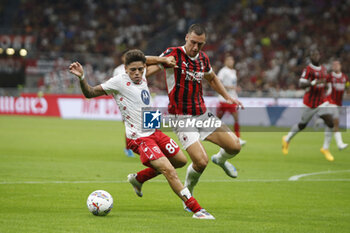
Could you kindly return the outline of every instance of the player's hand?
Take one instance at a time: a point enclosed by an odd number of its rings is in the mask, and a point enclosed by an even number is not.
[[[310,84],[312,86],[314,86],[320,84],[325,84],[326,82],[326,80],[321,80],[315,79],[311,81]]]
[[[73,62],[69,67],[69,71],[80,79],[82,79],[83,75],[84,75],[84,71],[82,65],[78,62]]]
[[[168,67],[177,68],[176,61],[175,57],[173,56],[168,56],[170,57],[166,57],[165,63]]]
[[[231,104],[235,104],[239,107],[238,108],[244,109],[244,107],[242,103],[237,99],[234,99],[230,97],[231,98],[227,99],[227,103]]]

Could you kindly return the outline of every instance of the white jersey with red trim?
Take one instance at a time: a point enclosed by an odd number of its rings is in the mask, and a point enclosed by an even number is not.
[[[228,89],[227,87],[233,87],[237,88],[237,73],[235,69],[232,69],[226,66],[222,67],[224,68],[221,68],[217,75],[219,79],[222,83],[226,89],[229,95],[233,98],[238,98],[236,91],[237,90]],[[219,101],[222,102],[226,102],[226,101],[220,94],[219,96]]]
[[[103,89],[107,94],[112,94],[121,112],[124,121],[126,132],[126,137],[132,139],[136,139],[140,137],[146,137],[154,133],[156,131],[153,129],[143,129],[143,123],[142,108],[148,107],[152,107],[152,100],[145,76],[144,72],[143,78],[140,84],[136,84],[130,79],[129,75],[125,74],[120,74],[111,78],[107,81],[101,85]]]

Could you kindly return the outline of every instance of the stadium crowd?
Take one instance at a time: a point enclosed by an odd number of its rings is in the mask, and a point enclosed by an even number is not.
[[[298,89],[298,80],[303,68],[308,62],[305,58],[309,49],[316,47],[322,52],[322,62],[328,69],[332,59],[339,58],[343,65],[343,72],[349,75],[350,69],[350,0],[277,0],[203,1],[197,0],[193,1],[179,0],[175,1],[155,0],[146,1],[128,0],[88,0],[84,1],[68,0],[53,2],[49,0],[18,0],[19,5],[13,17],[10,27],[27,34],[36,35],[36,57],[46,53],[53,58],[68,58],[71,53],[99,54],[111,58],[120,56],[121,52],[128,48],[138,48],[154,55],[160,54],[168,46],[177,46],[183,44],[188,25],[198,21],[206,26],[209,35],[205,49],[211,60],[214,70],[218,71],[222,66],[225,53],[231,53],[235,57],[241,95],[252,93],[256,96],[300,97],[304,93]],[[91,82],[99,83],[101,79],[108,78],[116,64],[112,63],[108,70],[100,70],[91,75]],[[164,81],[157,78],[153,80],[154,91],[165,91]],[[46,77],[44,83],[47,87],[51,85],[50,77]],[[212,94],[206,86],[206,95]],[[168,42],[163,46],[164,41]]]

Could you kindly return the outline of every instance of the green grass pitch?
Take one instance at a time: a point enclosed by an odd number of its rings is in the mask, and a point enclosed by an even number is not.
[[[323,132],[303,132],[297,135],[291,144],[289,155],[285,156],[281,154],[281,137],[285,132],[261,132],[263,128],[256,128],[258,132],[243,132],[242,137],[248,142],[239,155],[230,161],[239,169],[239,178],[231,179],[218,167],[210,162],[193,194],[203,207],[215,216],[216,220],[200,220],[192,219],[192,215],[182,210],[181,202],[171,190],[163,177],[158,177],[144,185],[142,198],[137,197],[130,185],[126,180],[126,176],[143,168],[138,158],[129,158],[124,155],[124,128],[121,122],[109,121],[65,120],[54,118],[0,116],[0,232],[126,232],[145,232],[149,233],[177,232],[318,232],[350,232],[350,147],[340,153],[337,149],[333,138],[331,150],[335,158],[335,162],[327,162],[319,151],[323,141]],[[114,207],[107,217],[96,217],[89,213],[86,206],[86,199],[91,192],[98,189],[107,190],[114,197]],[[303,177],[296,181],[287,181],[293,175],[331,171],[331,172]],[[209,155],[216,154],[218,147],[205,141],[204,145]],[[185,167],[177,170],[182,182],[185,176]],[[350,143],[350,132],[343,132],[343,140]],[[174,133],[168,133],[171,137],[175,138]]]

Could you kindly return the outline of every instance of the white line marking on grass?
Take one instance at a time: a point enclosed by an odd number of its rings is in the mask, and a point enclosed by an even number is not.
[[[296,175],[293,176],[288,179],[290,181],[298,181],[300,178],[308,176],[317,175],[324,174],[335,173],[339,173],[350,172],[350,170],[344,170],[332,171],[328,170],[330,171],[325,171],[312,173],[308,173]]]
[[[89,181],[1,181],[0,184],[1,185],[26,184],[80,184],[101,183],[128,183],[128,181],[122,181],[118,180],[110,181],[95,181],[91,180]],[[236,182],[243,183],[254,182],[258,183],[279,182],[288,182],[292,180],[282,179],[243,179],[241,180],[200,180],[201,183],[232,183]],[[350,181],[350,179],[308,179],[304,180],[300,180],[298,181],[313,182],[322,182],[343,181]],[[154,180],[148,182],[155,183],[167,183],[167,181],[165,180]]]

